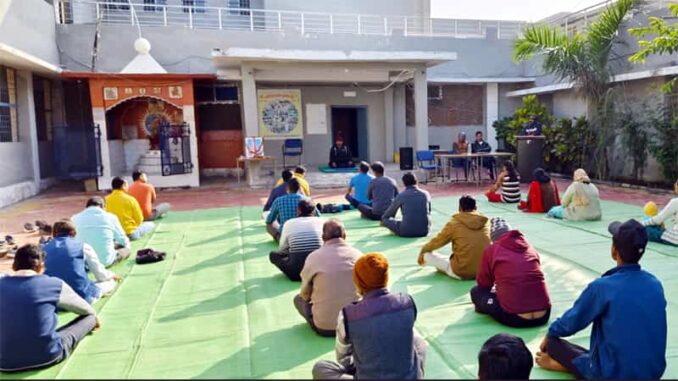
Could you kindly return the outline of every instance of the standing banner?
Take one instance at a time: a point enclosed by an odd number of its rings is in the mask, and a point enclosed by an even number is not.
[[[301,91],[293,89],[262,89],[257,91],[258,103],[258,114],[260,135],[265,138],[272,139],[299,138],[303,137],[303,125],[301,101]]]

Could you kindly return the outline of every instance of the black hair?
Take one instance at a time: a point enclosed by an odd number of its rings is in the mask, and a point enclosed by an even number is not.
[[[315,205],[308,199],[303,199],[298,202],[298,206],[299,216],[302,217],[308,217],[312,216],[315,209],[316,209]]]
[[[284,169],[286,170],[283,170],[281,176],[283,180],[285,183],[292,179],[294,175],[292,171],[288,169]]]
[[[372,171],[376,174],[383,175],[384,173],[384,166],[382,162],[378,161],[372,163],[371,166]]]
[[[133,181],[136,181],[140,179],[140,177],[145,173],[141,171],[135,171],[132,173],[132,177]]]
[[[533,359],[532,355],[521,338],[510,334],[498,334],[489,338],[483,345],[478,355],[479,368],[478,376],[479,380],[496,379],[510,380],[529,379],[533,364]]]
[[[69,236],[76,236],[76,228],[74,224],[71,220],[67,219],[63,219],[58,221],[53,224],[53,230],[52,234],[54,237]]]
[[[405,186],[412,186],[417,184],[417,179],[413,172],[406,172],[402,177],[402,181]]]
[[[518,173],[512,160],[508,160],[504,161],[503,166],[506,170],[508,174],[509,180],[510,181],[518,181],[519,174]]]
[[[459,200],[459,206],[462,212],[470,212],[476,210],[476,201],[472,196],[468,195],[463,195]]]
[[[105,204],[105,202],[103,198],[98,196],[93,196],[95,197],[92,197],[87,200],[86,207],[97,206],[97,207],[104,208]]]
[[[35,244],[25,244],[19,248],[15,254],[13,265],[13,271],[26,270],[37,270],[39,266],[43,263],[44,259],[44,253],[42,249],[39,245]]]
[[[476,130],[475,136],[477,136],[479,134],[483,134],[483,131],[478,130],[477,132]]]
[[[306,168],[300,165],[296,167],[294,171],[295,173],[300,174],[302,175],[306,173]]]
[[[287,189],[290,191],[288,192],[293,194],[298,192],[300,188],[300,184],[297,178],[292,178],[291,179],[287,181]]]
[[[112,189],[117,190],[122,189],[123,186],[125,182],[124,178],[118,177],[117,176],[113,178],[111,182]]]
[[[366,161],[361,161],[359,165],[359,168],[360,172],[364,173],[368,173],[370,169],[370,167],[369,163],[365,162]]]

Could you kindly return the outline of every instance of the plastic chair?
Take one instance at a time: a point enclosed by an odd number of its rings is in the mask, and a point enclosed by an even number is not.
[[[287,169],[286,161],[286,157],[298,157],[298,164],[296,165],[301,165],[301,157],[303,153],[303,143],[302,139],[286,139],[282,147],[283,163],[283,167]]]
[[[416,154],[417,164],[418,168],[422,169],[426,172],[427,176],[427,182],[430,178],[431,171],[433,172],[437,178],[439,172],[440,166],[437,164],[434,153],[431,151],[417,151]]]

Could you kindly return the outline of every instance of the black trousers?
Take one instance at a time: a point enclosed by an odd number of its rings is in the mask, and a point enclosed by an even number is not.
[[[503,310],[500,304],[496,294],[489,289],[476,286],[470,290],[472,300],[475,306],[476,312],[489,315],[500,323],[510,327],[519,328],[537,327],[545,324],[549,321],[551,308],[549,308],[543,317],[536,319],[525,319],[516,314],[509,313]]]
[[[373,211],[372,207],[366,204],[358,204],[358,209],[361,213],[362,217],[367,219],[379,221],[381,220],[381,214],[377,214],[373,213]]]
[[[273,251],[269,255],[270,262],[280,269],[291,281],[301,281],[300,274],[304,266],[306,258],[311,252],[290,253]]]
[[[355,165],[353,161],[349,159],[339,159],[337,158],[329,163],[329,166],[333,168],[350,168],[355,167]]]
[[[562,339],[549,337],[547,342],[546,353],[563,366],[578,379],[584,379],[585,377],[581,375],[579,371],[572,361],[578,357],[589,352],[587,349]]]

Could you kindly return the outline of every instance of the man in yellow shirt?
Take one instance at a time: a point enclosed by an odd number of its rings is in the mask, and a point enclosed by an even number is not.
[[[112,179],[112,191],[105,199],[106,210],[116,216],[125,232],[132,241],[140,238],[154,229],[155,225],[153,222],[144,222],[144,216],[138,201],[132,196],[127,193],[128,189],[128,185],[126,181],[118,176]]]
[[[300,189],[306,197],[311,197],[310,187],[309,183],[306,181],[305,177],[306,169],[302,166],[297,166],[294,171],[294,177],[298,180],[300,185]],[[276,187],[283,184],[283,180],[281,177],[276,184]]]

